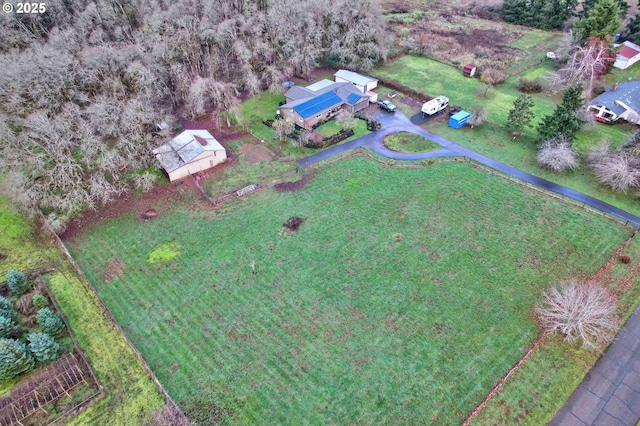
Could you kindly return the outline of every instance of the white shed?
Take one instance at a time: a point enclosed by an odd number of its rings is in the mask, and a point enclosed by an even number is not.
[[[161,165],[167,173],[171,182],[175,181],[193,174],[207,170],[217,165],[226,161],[227,157],[226,151],[222,145],[206,130],[185,130],[169,142],[157,148],[152,151],[155,155]]]
[[[640,46],[637,45],[629,41],[625,41],[622,48],[618,51],[616,55],[616,59],[613,66],[620,69],[626,69],[640,60]]]
[[[377,94],[372,91],[377,87],[378,80],[374,78],[356,73],[351,71],[345,70],[338,70],[334,75],[336,82],[347,82],[351,83],[362,92],[368,94],[371,102],[375,102],[377,99]]]

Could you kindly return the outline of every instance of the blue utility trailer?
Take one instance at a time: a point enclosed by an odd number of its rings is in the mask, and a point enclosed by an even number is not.
[[[467,124],[471,114],[465,111],[461,111],[451,116],[449,120],[449,127],[451,127],[455,129],[459,129]]]

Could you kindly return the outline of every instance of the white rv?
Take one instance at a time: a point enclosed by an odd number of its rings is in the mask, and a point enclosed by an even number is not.
[[[448,106],[449,100],[446,96],[439,96],[423,104],[422,108],[421,110],[423,114],[432,115],[444,109]]]

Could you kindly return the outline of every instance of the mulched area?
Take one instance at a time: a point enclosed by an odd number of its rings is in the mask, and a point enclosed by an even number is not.
[[[305,174],[302,178],[296,181],[290,182],[284,182],[274,185],[273,189],[278,192],[294,192],[299,190],[303,188],[311,178],[310,174]]]
[[[299,228],[304,222],[306,220],[298,217],[291,217],[282,225],[291,231],[296,232]]]

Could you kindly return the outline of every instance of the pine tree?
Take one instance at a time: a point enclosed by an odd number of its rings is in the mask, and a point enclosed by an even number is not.
[[[582,92],[582,85],[576,85],[564,90],[562,103],[558,105],[553,113],[544,117],[542,122],[538,125],[539,141],[541,142],[556,137],[564,137],[570,144],[582,125],[582,121],[575,113],[584,101],[581,96]]]
[[[19,329],[18,325],[10,318],[5,317],[0,315],[0,337],[7,338],[14,337],[18,333]]]
[[[625,36],[633,42],[637,44],[640,43],[640,14],[636,14],[634,18],[630,20],[625,30]]]
[[[505,0],[501,12],[502,17],[505,21],[517,24],[545,29],[557,29],[561,28],[566,20],[572,16],[573,11],[577,5],[577,0]]]
[[[51,362],[57,359],[60,354],[60,346],[50,335],[43,333],[32,333],[27,336],[27,340],[30,342],[27,346],[28,349],[39,364],[43,364]]]
[[[513,108],[509,113],[507,121],[507,127],[513,129],[516,136],[522,133],[526,127],[531,127],[531,121],[534,117],[534,114],[532,110],[534,103],[532,97],[529,95],[521,95],[514,101]]]
[[[596,4],[587,12],[585,16],[574,23],[574,28],[580,35],[582,42],[588,38],[593,36],[602,39],[613,35],[621,28],[622,24],[620,9],[616,0],[598,0]]]
[[[582,11],[579,15],[584,16],[597,4],[598,0],[584,0],[582,7]],[[620,10],[620,16],[623,18],[626,14],[630,6],[625,0],[614,0]]]
[[[65,326],[61,319],[48,307],[44,307],[36,312],[36,319],[37,323],[40,327],[43,332],[54,336],[58,335],[64,330]]]
[[[7,380],[33,368],[35,363],[32,357],[28,351],[24,343],[11,339],[0,338],[0,380]]]
[[[2,296],[0,296],[0,309],[3,310],[13,310],[13,306],[12,302],[8,299]]]
[[[19,296],[25,293],[29,289],[30,285],[26,277],[22,272],[14,270],[9,270],[6,275],[6,280],[9,287],[14,294]]]

